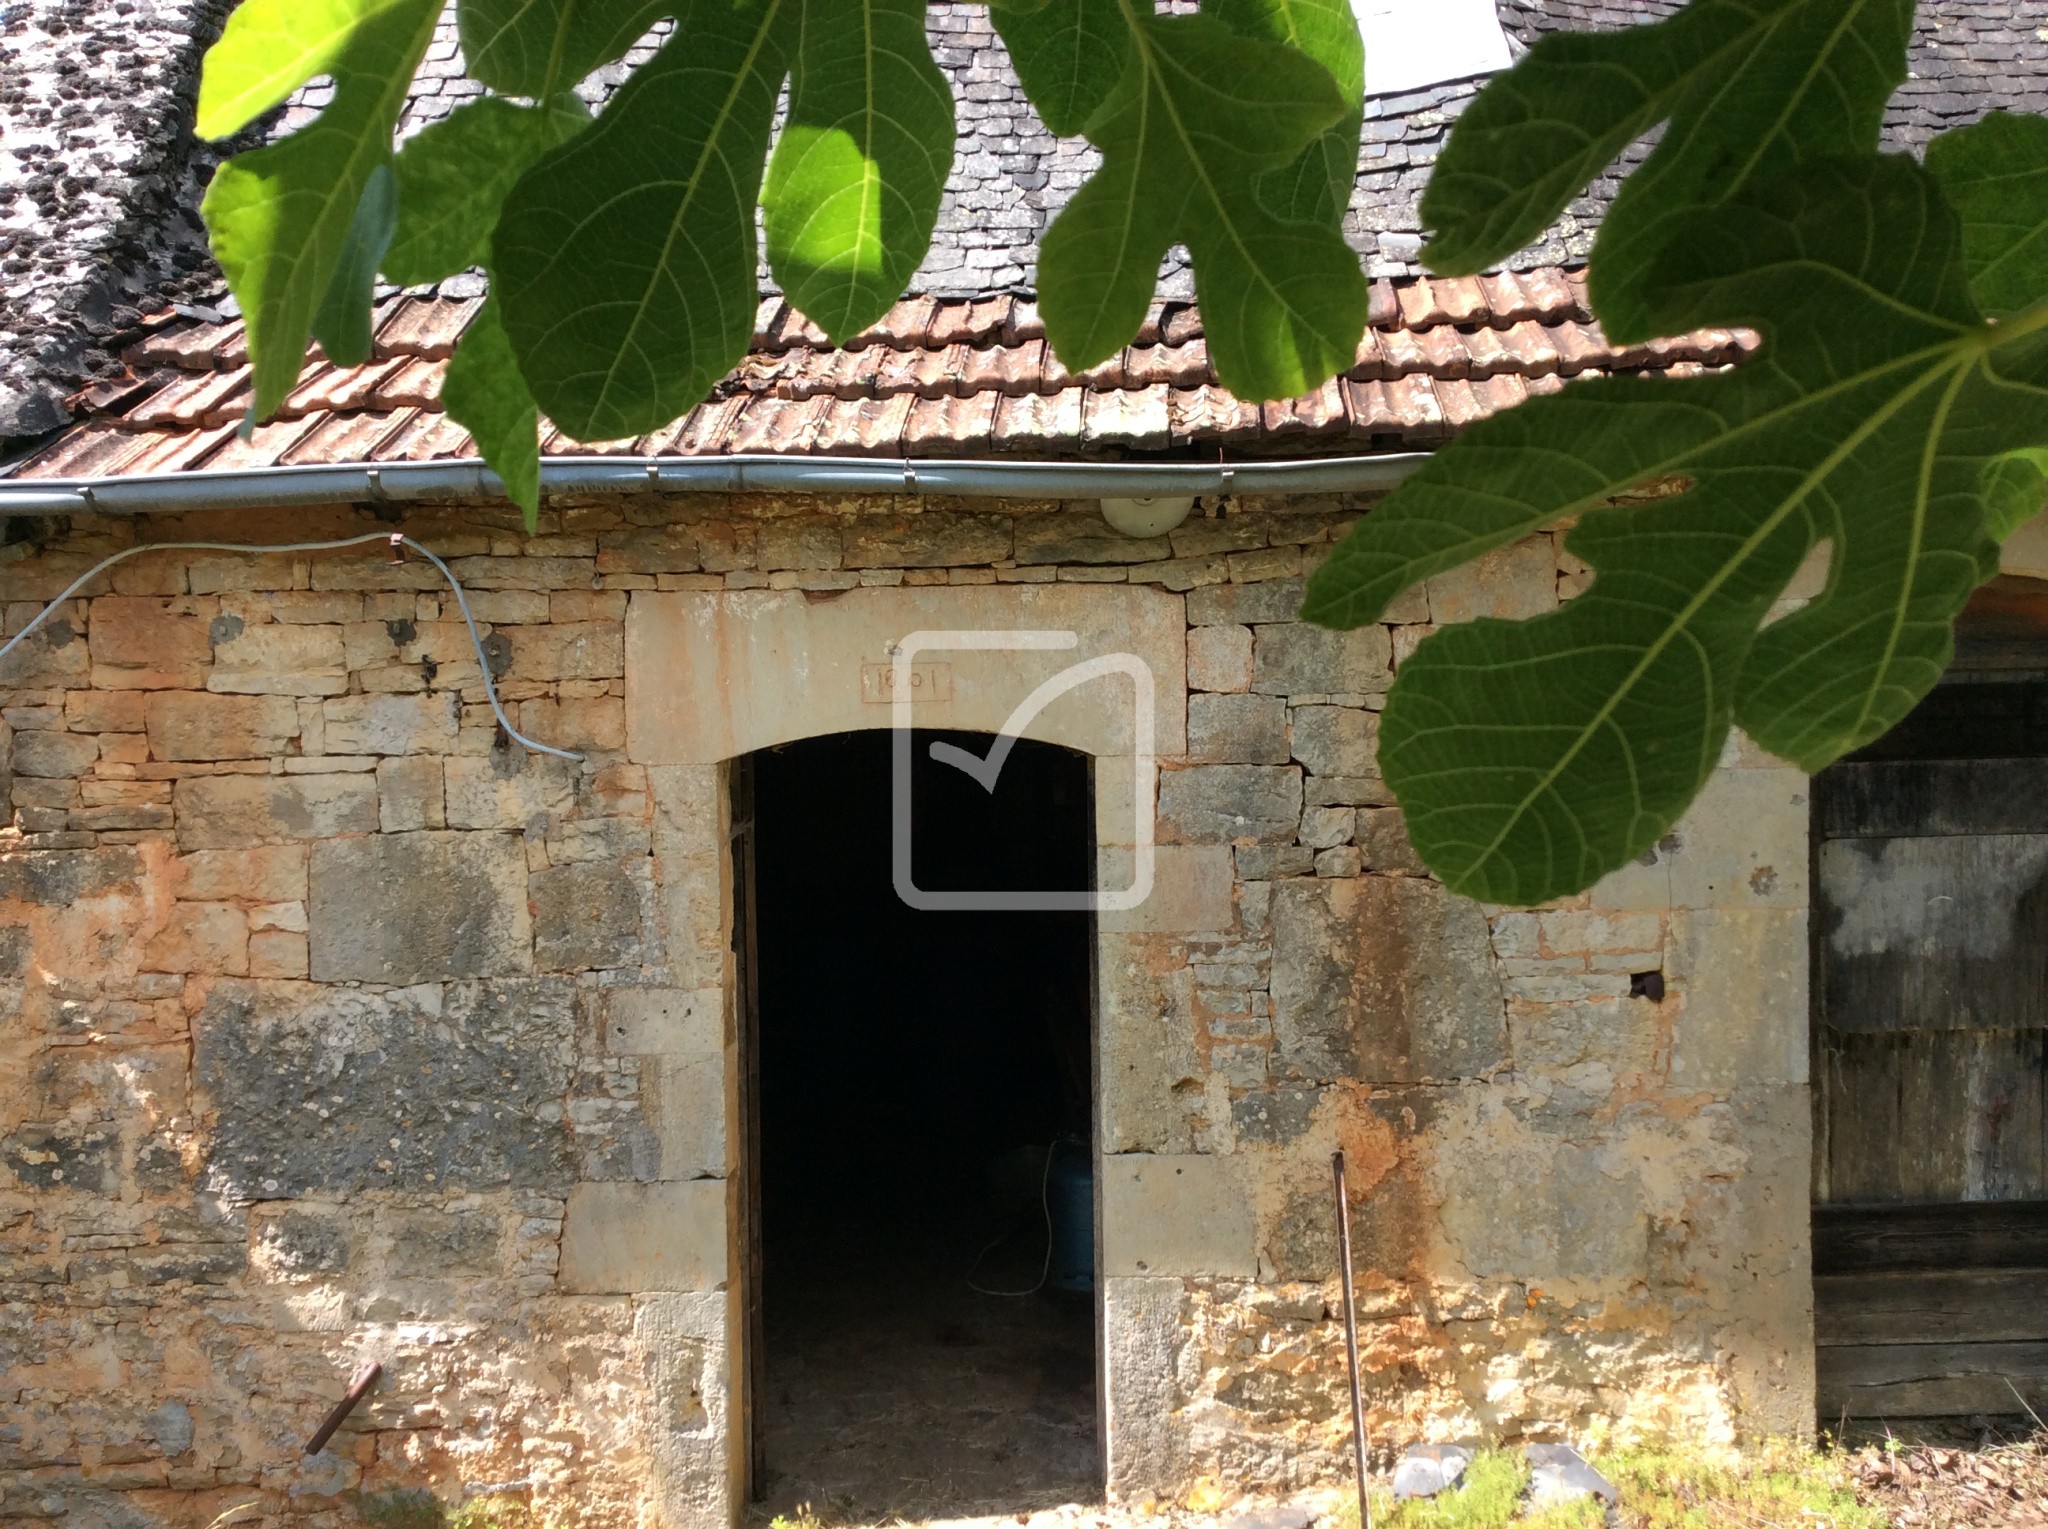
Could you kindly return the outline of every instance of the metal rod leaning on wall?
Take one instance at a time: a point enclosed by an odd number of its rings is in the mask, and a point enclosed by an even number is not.
[[[375,1384],[382,1372],[381,1363],[373,1360],[367,1362],[358,1369],[343,1397],[329,1413],[307,1443],[303,1452],[307,1458],[320,1453],[355,1407]]]
[[[1355,1463],[1361,1529],[1373,1529],[1369,1498],[1367,1438],[1362,1396],[1347,1188],[1344,1153],[1338,1149],[1332,1157],[1350,1395]]]

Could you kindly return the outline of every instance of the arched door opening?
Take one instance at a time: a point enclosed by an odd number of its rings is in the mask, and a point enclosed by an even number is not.
[[[751,1281],[754,1491],[772,1507],[925,1518],[1031,1508],[1099,1497],[1092,1190],[1092,929],[1085,911],[916,911],[892,886],[891,732],[880,730],[812,739],[753,754],[735,769],[735,822],[752,831],[739,908],[752,991],[748,1077],[755,1248]],[[1019,742],[989,792],[970,774],[930,754],[935,741],[987,756],[993,739],[975,734],[914,734],[911,816],[916,884],[926,891],[1069,891],[1092,886],[1095,844],[1089,759],[1078,752]]]

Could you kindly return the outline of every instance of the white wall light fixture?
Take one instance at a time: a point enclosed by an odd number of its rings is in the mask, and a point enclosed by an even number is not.
[[[1192,511],[1195,501],[1192,496],[1146,496],[1121,498],[1103,498],[1100,503],[1105,520],[1115,530],[1130,537],[1142,539],[1163,535],[1182,524]]]

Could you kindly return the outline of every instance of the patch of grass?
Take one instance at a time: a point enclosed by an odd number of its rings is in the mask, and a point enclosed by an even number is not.
[[[534,1519],[528,1504],[521,1498],[505,1495],[476,1498],[465,1503],[446,1519],[448,1529],[533,1529]]]
[[[1483,1449],[1474,1457],[1455,1488],[1430,1498],[1395,1501],[1390,1497],[1374,1502],[1375,1529],[1500,1529],[1514,1520],[1528,1479],[1528,1470],[1519,1451]]]
[[[1688,1451],[1624,1450],[1596,1457],[1593,1463],[1620,1489],[1623,1521],[1634,1529],[1725,1529],[1734,1524],[1753,1529],[1886,1529],[1890,1519],[1881,1509],[1859,1502],[1845,1460],[1787,1442],[1763,1445],[1729,1462]]]
[[[442,1529],[446,1522],[445,1510],[433,1493],[423,1488],[400,1488],[389,1491],[357,1494],[356,1504],[361,1520],[375,1529]]]

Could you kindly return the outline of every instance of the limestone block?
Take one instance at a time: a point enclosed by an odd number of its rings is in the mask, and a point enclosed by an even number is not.
[[[1286,842],[1294,838],[1302,806],[1300,770],[1290,767],[1243,765],[1197,765],[1161,773],[1159,788],[1159,816],[1164,837],[1187,843]]]
[[[722,1287],[727,1279],[727,1184],[722,1178],[656,1182],[597,1182],[578,1184],[570,1191],[563,1233],[559,1286],[567,1294],[632,1294],[645,1292],[709,1290]]]
[[[1804,907],[1808,899],[1810,788],[1805,774],[1788,766],[1770,769],[1716,770],[1676,831],[1681,847],[1670,863],[1673,907]]]
[[[1398,808],[1363,808],[1356,812],[1355,840],[1361,849],[1363,867],[1368,870],[1420,875],[1426,873],[1426,867],[1414,849],[1407,833],[1403,816]]]
[[[207,628],[219,605],[210,597],[175,597],[169,598],[106,596],[92,601],[88,632],[93,684],[98,689],[203,689],[213,656]]]
[[[509,640],[512,658],[505,675],[512,680],[547,681],[615,678],[624,675],[624,633],[621,624],[610,622],[590,622],[511,628],[501,634]]]
[[[722,1055],[725,1043],[724,992],[717,988],[692,989],[619,987],[606,990],[606,1046],[614,1056],[667,1056],[682,1059],[703,1059]]]
[[[595,567],[600,574],[634,573],[645,574],[696,572],[702,565],[697,540],[690,526],[674,525],[599,533]]]
[[[0,661],[0,688],[59,687],[83,687],[93,682],[89,646],[68,620],[58,616],[37,629]],[[195,679],[200,670],[192,670]]]
[[[202,776],[177,781],[174,796],[179,844],[185,850],[223,849],[377,831],[379,825],[376,782],[370,775],[332,774],[289,776]]]
[[[583,861],[535,872],[527,883],[533,911],[534,956],[539,968],[549,970],[583,970],[638,966],[644,957],[641,916],[643,899],[651,889],[650,866],[643,858],[637,876],[618,860]]]
[[[1717,769],[1678,825],[1636,862],[1603,878],[1590,893],[1595,907],[1653,910],[1666,908],[1751,907],[1801,908],[1807,905],[1810,814],[1807,777],[1790,767]]]
[[[574,1175],[571,1141],[560,1114],[575,1071],[576,1016],[573,985],[561,978],[476,982],[379,992],[304,984],[225,980],[214,985],[194,1023],[194,1074],[218,1120],[207,1168],[220,1192],[236,1199],[264,1199],[389,1188],[446,1193],[505,1187],[565,1194]]]
[[[1349,842],[1353,834],[1356,816],[1355,810],[1347,807],[1311,807],[1304,811],[1299,837],[1301,843],[1310,849],[1329,850]]]
[[[397,1276],[411,1278],[444,1278],[454,1275],[494,1274],[501,1267],[500,1244],[502,1229],[498,1216],[480,1211],[429,1209],[388,1209],[379,1216],[381,1228],[390,1239],[390,1269]]]
[[[99,741],[93,736],[41,730],[14,732],[10,766],[15,774],[28,777],[50,779],[77,777],[88,772],[100,757]]]
[[[1188,699],[1188,758],[1195,762],[1221,764],[1287,764],[1289,759],[1287,706],[1281,697],[1246,694],[1196,694]]]
[[[324,753],[334,755],[408,755],[452,752],[456,745],[460,719],[460,696],[451,692],[337,697],[323,703]]]
[[[1808,1079],[1809,1048],[1808,917],[1801,909],[1680,910],[1670,917],[1670,943],[1662,966],[1667,982],[1667,1003],[1677,1000],[1670,1064],[1674,1085],[1685,1090],[1767,1085],[1803,1085]]]
[[[645,1444],[652,1461],[653,1514],[644,1521],[661,1529],[728,1529],[743,1517],[739,1507],[744,1489],[743,1449],[737,1444],[732,1414],[735,1380],[732,1300],[723,1289],[689,1293],[662,1293],[634,1302],[634,1334],[650,1390],[652,1426]]]
[[[574,763],[549,756],[529,755],[523,750],[499,750],[485,756],[465,756],[446,759],[444,767],[446,821],[452,829],[484,829],[544,827],[548,822],[569,812],[574,801]]]
[[[1392,683],[1391,641],[1385,628],[1377,624],[1341,632],[1294,620],[1260,628],[1255,637],[1253,689],[1261,693],[1291,695],[1368,694],[1386,691]]]
[[[1015,559],[1020,565],[1047,564],[1103,565],[1149,563],[1174,557],[1173,543],[1167,537],[1133,538],[1111,528],[1098,511],[1064,512],[1018,516],[1015,522]]]
[[[211,691],[296,696],[339,695],[348,689],[342,627],[336,626],[300,626],[275,623],[246,626],[214,647],[214,665],[205,686]]]
[[[1239,693],[1249,690],[1251,681],[1252,635],[1249,627],[1233,624],[1193,627],[1188,634],[1188,683],[1190,690],[1223,693]]]
[[[1189,1345],[1184,1286],[1177,1277],[1107,1277],[1103,1282],[1103,1354],[1107,1490],[1112,1502],[1134,1502],[1149,1497],[1178,1496],[1195,1470],[1179,1379],[1183,1352]]]
[[[1313,775],[1321,777],[1368,777],[1377,775],[1376,752],[1379,714],[1357,708],[1317,705],[1294,707],[1291,712],[1291,756],[1302,763]]]
[[[1196,1051],[1193,978],[1183,956],[1159,936],[1104,929],[1098,940],[1099,1114],[1103,1150],[1110,1152],[1182,1152],[1193,1145],[1191,1115],[1200,1113],[1206,1065]]]
[[[1649,1258],[1649,1215],[1644,1186],[1629,1153],[1614,1151],[1598,1140],[1587,1142],[1535,1131],[1491,1110],[1482,1121],[1449,1121],[1435,1147],[1430,1191],[1452,1253],[1472,1277],[1547,1284],[1570,1281],[1617,1293],[1646,1279]]]
[[[727,1127],[728,1083],[726,1059],[722,1053],[711,1056],[654,1058],[643,1071],[643,1107],[652,1119],[661,1150],[660,1180],[682,1180],[724,1175],[729,1170]]]
[[[890,662],[900,640],[912,633],[1032,629],[1076,633],[1075,647],[1047,649],[932,649],[912,660],[931,683],[912,706],[917,726],[999,733],[1040,684],[1091,658],[1129,652],[1146,665],[1152,680],[1154,752],[1175,757],[1185,750],[1185,631],[1181,598],[1150,587],[1065,584],[859,588],[828,600],[810,600],[802,591],[635,592],[627,620],[627,727],[629,756],[647,764],[708,764],[796,738],[891,725]],[[1129,754],[1136,736],[1133,680],[1112,673],[1078,685],[1016,725],[1022,734],[1101,756]]]
[[[1154,877],[1152,893],[1136,909],[1105,910],[1098,915],[1100,927],[1106,930],[1216,933],[1230,931],[1236,924],[1232,852],[1227,845],[1159,845],[1154,847]],[[1132,849],[1114,845],[1099,852],[1098,887],[1123,888],[1133,884]]]
[[[483,555],[465,556],[449,560],[452,570],[465,587],[484,590],[501,589],[549,591],[558,588],[590,588],[594,581],[594,563],[591,557],[533,555],[530,546],[522,556]]]
[[[1187,597],[1187,620],[1191,626],[1230,624],[1255,624],[1297,621],[1304,597],[1305,579],[1291,578],[1249,583],[1233,583],[1191,591]]]
[[[275,846],[201,851],[183,856],[176,863],[181,879],[177,884],[178,895],[194,901],[241,899],[269,903],[303,902],[307,890],[306,849],[302,842]]]
[[[443,761],[430,755],[380,759],[376,771],[381,828],[386,834],[446,827]]]
[[[1110,1277],[1136,1275],[1257,1275],[1256,1240],[1252,1207],[1235,1158],[1197,1154],[1115,1154],[1102,1157],[1103,1274]]]
[[[1311,776],[1305,783],[1304,803],[1311,806],[1342,805],[1365,807],[1390,807],[1396,805],[1396,798],[1384,779],[1376,775],[1352,776]]]
[[[965,515],[940,512],[922,512],[909,515],[862,517],[846,527],[842,537],[842,566],[849,569],[878,568],[928,568],[989,563],[1006,559],[1011,555],[1013,517],[1008,515]]]
[[[1273,1067],[1313,1079],[1352,1077],[1374,1082],[1405,1082],[1478,1076],[1505,1060],[1504,1008],[1486,921],[1477,903],[1450,894],[1439,883],[1414,877],[1275,882],[1272,909],[1275,942],[1271,983],[1274,1036]]]
[[[582,752],[619,750],[625,746],[625,712],[623,699],[613,696],[533,700],[522,703],[519,712],[519,729],[537,741]]]
[[[313,980],[401,984],[519,973],[531,969],[532,951],[526,852],[517,836],[491,833],[418,832],[319,842],[312,847],[309,875],[310,960]]]
[[[1313,871],[1313,852],[1304,846],[1290,845],[1239,845],[1234,851],[1238,876],[1241,880],[1261,882],[1287,876],[1307,875]]]
[[[291,697],[228,695],[194,691],[161,691],[148,696],[146,723],[151,754],[160,761],[203,761],[268,758],[283,755],[300,732],[298,709]]]
[[[1492,551],[1426,581],[1429,620],[1440,626],[1484,616],[1515,619],[1539,615],[1557,607],[1557,564],[1555,543],[1550,535],[1537,535]]]
[[[144,949],[143,970],[237,976],[247,973],[249,936],[247,918],[239,908],[223,903],[182,902],[174,905],[169,921]]]
[[[130,734],[143,732],[146,726],[148,695],[142,692],[128,691],[74,690],[66,693],[64,705],[65,725],[68,730],[81,733],[113,733]]]
[[[287,979],[305,979],[309,973],[308,939],[305,933],[285,930],[268,930],[250,933],[248,944],[248,970],[251,977]]]
[[[806,519],[768,522],[761,525],[758,544],[758,567],[764,571],[787,569],[810,570],[827,570],[841,567],[841,539],[838,525],[834,521]]]

